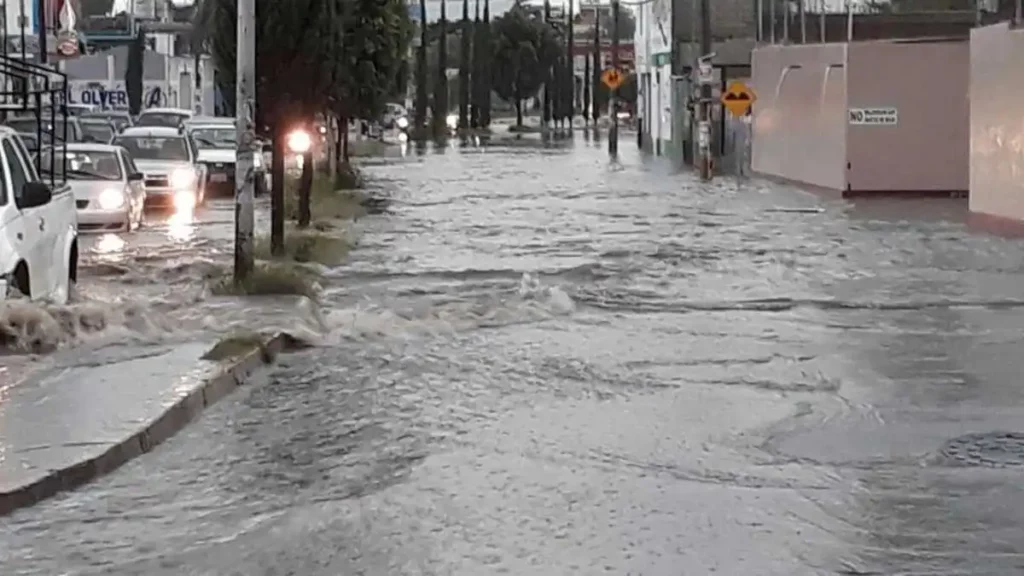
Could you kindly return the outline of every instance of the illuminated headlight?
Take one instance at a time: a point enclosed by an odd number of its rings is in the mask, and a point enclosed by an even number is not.
[[[186,189],[191,188],[195,185],[196,179],[196,171],[189,169],[180,169],[174,171],[170,176],[170,183],[173,188],[178,189]]]
[[[453,129],[457,128],[458,124],[459,118],[456,114],[451,114],[447,116],[447,124],[448,128]]]
[[[195,206],[196,200],[193,192],[189,191],[179,191],[174,194],[173,203],[177,212],[184,212],[192,210]]]
[[[111,188],[102,191],[98,198],[98,203],[101,209],[108,210],[115,210],[121,208],[125,202],[124,193],[120,190]]]
[[[310,150],[312,146],[312,141],[310,136],[305,130],[296,130],[287,135],[287,148],[294,153],[303,154]]]
[[[409,127],[409,122],[407,118],[403,117],[399,117],[396,122],[397,126],[401,129],[405,129]]]

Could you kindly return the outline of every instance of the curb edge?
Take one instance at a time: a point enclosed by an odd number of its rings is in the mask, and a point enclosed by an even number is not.
[[[144,427],[100,454],[61,469],[52,471],[45,476],[9,492],[0,494],[0,517],[8,515],[18,509],[31,506],[62,492],[75,489],[117,469],[131,460],[145,454],[173,436],[200,415],[205,409],[246,383],[247,379],[259,368],[272,364],[280,353],[294,346],[294,339],[286,333],[279,332],[266,341],[263,345],[234,360],[209,377]]]

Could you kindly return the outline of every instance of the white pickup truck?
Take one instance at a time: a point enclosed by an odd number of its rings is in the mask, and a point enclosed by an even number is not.
[[[56,182],[54,186],[40,178],[26,148],[18,135],[12,129],[0,126],[0,301],[9,298],[12,294],[19,293],[34,300],[47,300],[61,305],[68,300],[73,282],[77,279],[78,252],[76,207],[74,197],[66,182]]]

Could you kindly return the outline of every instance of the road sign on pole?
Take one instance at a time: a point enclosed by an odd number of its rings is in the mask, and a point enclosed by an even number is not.
[[[753,90],[748,87],[742,82],[736,81],[730,83],[728,87],[721,97],[721,102],[730,113],[736,117],[742,117],[748,113],[752,105],[757,100],[756,95]]]
[[[602,82],[611,90],[615,90],[621,86],[625,79],[625,77],[621,72],[614,68],[607,68],[601,75]]]

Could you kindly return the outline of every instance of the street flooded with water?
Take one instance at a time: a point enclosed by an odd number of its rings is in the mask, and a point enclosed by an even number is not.
[[[764,182],[719,178],[709,184],[639,154],[625,141],[618,163],[579,133],[574,142],[509,141],[376,159],[362,165],[367,178],[392,200],[387,212],[358,221],[359,244],[345,265],[325,272],[322,305],[278,301],[276,311],[207,297],[200,279],[231,250],[230,204],[215,209],[190,237],[171,241],[173,222],[155,228],[127,248],[108,238],[95,240],[82,288],[92,299],[143,306],[155,328],[123,323],[125,332],[175,335],[238,326],[306,329],[314,347],[282,357],[265,379],[228,397],[170,441],[99,481],[0,519],[0,561],[4,574],[333,575],[509,574],[590,575],[1014,574],[1024,572],[1024,391],[1020,345],[1024,311],[1022,244],[967,232],[964,200],[839,201]]]

